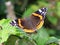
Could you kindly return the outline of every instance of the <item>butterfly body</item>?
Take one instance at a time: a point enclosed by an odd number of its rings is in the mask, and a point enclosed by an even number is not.
[[[29,18],[19,19],[17,19],[11,22],[11,25],[15,26],[14,25],[19,27],[23,29],[23,31],[30,33],[37,31],[37,30],[43,26],[44,22],[44,20],[46,12],[46,8],[41,8],[43,9],[40,9],[33,13],[32,14]]]

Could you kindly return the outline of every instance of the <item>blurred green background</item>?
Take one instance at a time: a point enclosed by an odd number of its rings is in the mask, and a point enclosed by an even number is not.
[[[29,17],[34,12],[40,8],[45,7],[48,8],[47,13],[44,22],[45,21],[44,24],[42,28],[38,30],[38,33],[36,34],[34,33],[27,36],[30,37],[29,39],[28,38],[26,38],[23,36],[23,39],[21,39],[19,41],[20,44],[15,44],[16,42],[15,42],[18,38],[14,36],[10,36],[9,34],[8,38],[7,38],[8,40],[4,43],[5,45],[58,45],[60,42],[58,43],[58,41],[57,40],[60,40],[60,0],[0,0],[0,19],[1,21],[0,21],[0,27],[2,25],[2,27],[5,26],[4,24],[9,22],[5,22],[3,23],[3,21],[1,20],[6,19],[7,20],[8,18],[7,18],[7,11],[6,11],[7,9],[5,4],[7,1],[11,1],[14,7],[14,12],[15,12],[15,15],[17,18],[25,18],[25,17]],[[10,28],[8,28],[9,30]],[[31,37],[32,39],[30,39]],[[12,33],[14,35],[14,34]],[[31,40],[33,40],[31,41]],[[7,24],[6,24],[7,25]],[[7,28],[7,27],[6,27]],[[7,30],[7,29],[6,30]],[[40,31],[40,32],[39,31]],[[15,32],[14,32],[15,33]],[[24,33],[25,34],[25,33]],[[16,35],[16,34],[15,34]],[[26,34],[27,35],[27,34]],[[4,35],[3,36],[4,36]],[[41,35],[41,36],[40,35]],[[1,37],[1,36],[0,36]],[[40,37],[39,36],[40,36]],[[12,40],[13,39],[13,40]],[[16,39],[16,40],[15,40]],[[34,41],[35,40],[35,41]],[[4,42],[4,41],[3,41]],[[13,42],[13,43],[12,43]],[[56,42],[56,43],[55,43]]]

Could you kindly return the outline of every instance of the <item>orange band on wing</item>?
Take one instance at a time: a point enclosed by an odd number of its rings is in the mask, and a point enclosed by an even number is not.
[[[24,31],[30,33],[35,32],[35,30],[29,29],[24,29]]]
[[[43,17],[41,15],[34,13],[33,14],[34,16],[38,16],[39,17],[41,21],[40,22],[37,26],[36,28],[38,29],[42,27],[44,23]]]
[[[35,32],[35,30],[29,29],[22,29],[25,31],[23,32],[27,32],[30,33]],[[21,24],[21,20],[19,19],[18,18],[18,23],[21,28],[24,28]]]
[[[36,28],[38,29],[42,27],[44,23],[44,21],[41,21],[37,26]]]
[[[24,28],[21,24],[21,20],[19,18],[18,21],[19,27]]]
[[[45,21],[41,21],[37,26],[36,28],[37,30],[42,27],[44,22]],[[25,32],[31,33],[36,31],[36,30],[28,29],[24,29]]]
[[[37,26],[36,29],[37,29],[41,28],[44,22],[42,19],[44,18],[40,15],[35,13],[33,13],[34,16],[38,16],[39,17],[41,21],[40,22]],[[31,33],[36,31],[37,30],[29,29],[23,29],[25,33],[26,32]],[[21,25],[21,19],[18,19],[18,23],[21,28],[25,28]]]
[[[41,15],[34,13],[33,14],[34,16],[38,16],[40,19],[41,21],[43,17]]]

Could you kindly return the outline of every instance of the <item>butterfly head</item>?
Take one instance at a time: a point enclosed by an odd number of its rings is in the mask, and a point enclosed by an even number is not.
[[[47,8],[41,8],[43,9],[39,9],[39,10],[34,13],[36,13],[43,16],[45,19],[46,11],[47,13]]]

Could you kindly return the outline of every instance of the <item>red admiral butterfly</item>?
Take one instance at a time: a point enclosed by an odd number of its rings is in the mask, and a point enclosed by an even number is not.
[[[41,8],[43,9],[40,9],[33,13],[32,14],[29,18],[20,19],[20,18],[12,21],[10,24],[14,26],[17,26],[23,29],[23,31],[30,33],[33,32],[37,31],[37,30],[43,26],[46,13],[47,8],[46,10],[46,8]]]

